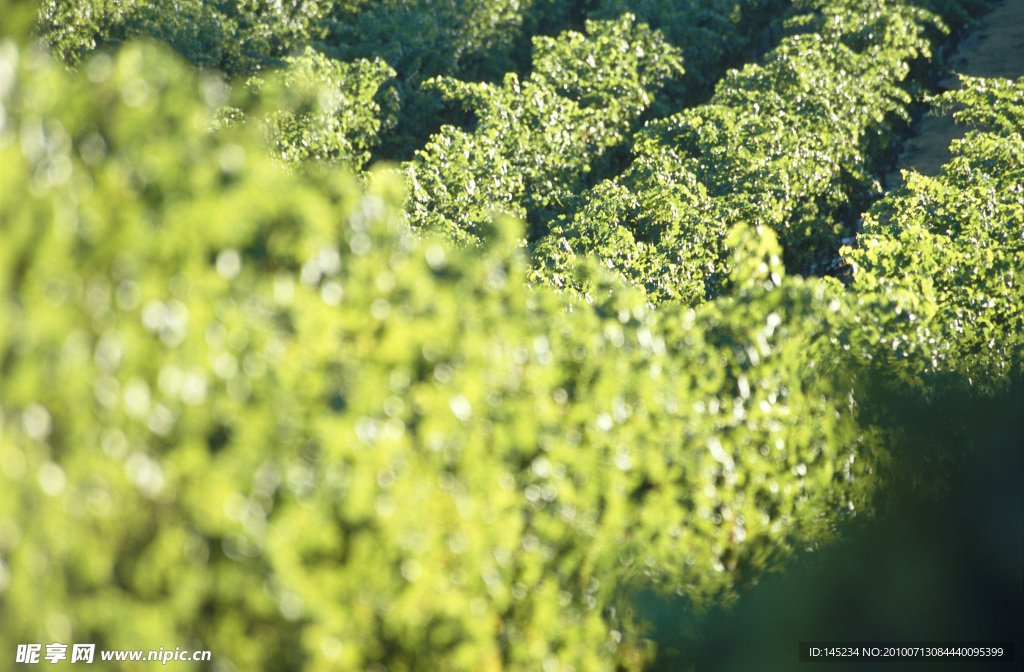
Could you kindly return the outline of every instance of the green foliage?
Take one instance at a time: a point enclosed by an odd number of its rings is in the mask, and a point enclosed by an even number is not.
[[[517,51],[522,46],[524,18],[536,6],[563,4],[534,0],[452,0],[441,2],[434,0],[358,0],[335,8],[321,23],[325,51],[340,60],[359,58],[381,58],[389,63],[403,80],[415,84],[436,76],[453,76],[474,81],[500,79],[505,72],[515,69]]]
[[[310,160],[344,162],[356,168],[364,168],[369,163],[372,150],[378,145],[381,126],[381,108],[374,99],[382,84],[396,74],[380,59],[373,61],[359,60],[349,63],[334,61],[308,47],[302,55],[286,58],[284,67],[265,76],[250,78],[248,85],[259,99],[260,106],[267,110],[267,122],[277,153],[288,161],[298,162]]]
[[[632,285],[644,291],[652,301],[679,299],[690,305],[717,295],[728,271],[722,267],[724,248],[723,224],[704,185],[672,159],[656,155],[640,155],[621,178],[603,181],[582,195],[575,212],[560,217],[552,224],[550,233],[535,245],[533,278],[588,297],[594,288],[578,270],[582,261],[594,256],[616,270]]]
[[[0,38],[29,34],[33,28],[37,7],[35,0],[0,0],[0,14],[5,18],[0,27]]]
[[[360,0],[336,6],[318,25],[323,34],[314,41],[325,54],[342,61],[383,58],[397,73],[380,94],[385,131],[374,158],[398,162],[409,161],[444,124],[462,126],[470,122],[464,110],[447,107],[440,92],[423,82],[442,76],[469,82],[488,82],[499,85],[510,71],[525,77],[531,66],[531,39],[538,34],[555,35],[571,27],[582,28],[584,0]]]
[[[479,230],[496,210],[532,221],[531,239],[545,234],[545,223],[559,210],[565,208],[572,194],[582,190],[591,171],[599,170],[611,148],[627,140],[634,125],[663,82],[682,71],[678,55],[659,35],[627,14],[615,22],[588,22],[586,36],[569,30],[556,38],[535,37],[534,71],[523,83],[515,74],[508,74],[502,87],[444,78],[427,83],[451,101],[457,101],[474,113],[478,121],[471,132],[446,125],[407,167],[411,188],[410,219],[416,226],[445,232],[458,241],[481,242]]]
[[[654,657],[637,591],[681,596],[699,608],[727,602],[797,550],[824,545],[851,511],[868,511],[907,430],[877,408],[906,403],[908,383],[929,398],[938,375],[989,390],[1021,377],[1024,82],[978,81],[947,97],[978,130],[957,145],[958,156],[938,178],[915,177],[868,213],[859,248],[842,250],[854,270],[849,290],[833,279],[800,279],[784,269],[820,272],[874,187],[871,175],[919,86],[910,74],[943,24],[918,5],[960,18],[982,3],[799,2],[789,36],[763,62],[726,75],[709,104],[636,128],[663,100],[676,101],[683,52],[695,60],[697,88],[716,79],[712,65],[749,46],[759,19],[777,10],[777,2],[636,2],[639,21],[620,3],[362,1],[334,2],[85,2],[44,4],[41,32],[60,59],[80,66],[71,74],[31,48],[0,44],[0,477],[0,649],[35,641],[95,642],[102,648],[204,647],[228,667],[271,670],[639,670]],[[440,108],[410,109],[410,93],[443,98],[464,124],[444,127],[401,173],[369,172],[359,182],[334,162],[362,168],[409,112],[430,116]],[[525,37],[579,21],[586,14],[610,18],[536,39],[529,71]],[[134,36],[162,39],[203,70],[198,71]],[[253,77],[234,91],[211,68]],[[635,159],[621,175],[613,175],[631,142]]]
[[[729,268],[722,241],[729,226],[744,221],[774,229],[780,236],[787,268],[803,273],[821,273],[838,248],[847,220],[872,192],[874,160],[894,135],[894,124],[907,118],[905,82],[909,61],[929,51],[923,30],[937,19],[922,11],[875,0],[828,3],[825,18],[810,13],[794,20],[803,24],[819,23],[819,32],[788,37],[759,64],[728,72],[709,103],[648,124],[638,136],[634,148],[637,159],[621,176],[584,194],[575,216],[562,219],[538,248],[538,276],[562,287],[581,255],[597,255],[657,301],[672,300],[695,305],[720,293]]]
[[[232,489],[230,460],[211,449],[211,439],[228,420],[256,430],[265,423],[260,377],[237,378],[233,394],[224,393],[230,365],[264,368],[276,336],[257,303],[244,304],[214,263],[233,244],[275,232],[267,247],[278,256],[297,243],[299,215],[318,202],[322,207],[346,192],[337,182],[323,194],[310,183],[287,182],[268,162],[249,159],[263,150],[249,141],[208,135],[213,109],[197,95],[198,80],[190,67],[147,49],[124,48],[115,60],[105,54],[91,58],[74,79],[35,53],[4,44],[3,64],[17,75],[5,85],[0,103],[8,115],[0,144],[0,226],[5,242],[0,269],[2,308],[0,417],[4,483],[2,501],[5,646],[28,640],[94,641],[102,647],[158,648],[171,642],[196,643],[195,621],[210,620],[209,642],[226,647],[240,667],[285,668],[295,656],[296,629],[277,615],[274,594],[263,592],[266,576],[257,563],[236,562],[250,548],[240,525],[231,526],[219,504]],[[235,335],[236,357],[228,357],[228,330]],[[226,355],[217,368],[205,357],[215,352]],[[200,88],[207,92],[219,82],[205,77]]]
[[[938,102],[966,106],[955,113],[955,119],[976,128],[952,146],[955,157],[937,178],[909,173],[906,186],[888,195],[865,216],[863,233],[858,237],[858,248],[843,248],[843,255],[853,268],[853,289],[863,292],[894,288],[921,296],[928,313],[911,316],[912,321],[892,335],[891,348],[907,357],[911,375],[952,371],[981,389],[1000,388],[1021,374],[1024,361],[1024,293],[1020,277],[1024,268],[1024,139],[1024,80],[1011,81],[963,78],[963,89],[943,95]],[[910,357],[911,352],[928,345],[928,357]]]
[[[702,0],[690,3],[648,2],[527,0],[513,3],[470,0],[440,3],[426,0],[364,3],[327,21],[328,36],[323,39],[323,50],[340,59],[383,56],[400,75],[389,95],[396,101],[398,120],[378,155],[395,160],[407,160],[444,123],[459,125],[458,119],[447,116],[429,89],[421,90],[420,83],[439,75],[467,81],[499,84],[510,71],[525,79],[537,69],[538,37],[559,35],[569,28],[586,36],[588,21],[619,22],[627,15],[639,15],[638,24],[648,24],[666,35],[669,45],[685,54],[687,76],[678,71],[660,83],[658,95],[645,103],[649,115],[663,115],[676,109],[685,100],[694,100],[706,94],[725,66],[746,49],[761,23],[781,10],[782,2],[758,0],[735,3],[718,0]],[[582,59],[571,67],[561,66],[567,72],[588,64]]]
[[[285,0],[281,2],[266,2],[262,0],[219,0],[212,2],[197,0],[47,0],[40,8],[40,33],[56,55],[69,64],[75,64],[98,47],[115,47],[130,38],[149,37],[165,41],[196,66],[218,68],[231,75],[248,74],[275,63],[316,36],[315,24],[335,4],[333,0]]]
[[[969,24],[974,18],[990,10],[996,3],[991,0],[915,0],[911,3],[916,7],[939,14],[952,30],[958,30]]]
[[[100,648],[153,649],[187,643],[241,669],[639,670],[651,656],[623,587],[651,584],[703,604],[726,599],[797,548],[822,544],[845,513],[866,508],[882,459],[874,432],[856,421],[856,377],[836,337],[859,309],[835,283],[785,278],[773,232],[738,226],[730,239],[735,295],[692,311],[676,305],[655,310],[604,272],[588,268],[594,303],[570,303],[549,289],[527,289],[519,223],[491,221],[481,250],[413,237],[401,212],[402,187],[386,174],[372,174],[365,192],[339,170],[281,170],[246,124],[210,131],[222,83],[149,46],[125,45],[114,55],[94,55],[73,75],[36,54],[4,44],[0,83],[0,235],[0,539],[1,645],[38,641],[95,641]]]
[[[673,102],[694,101],[710,93],[725,67],[734,64],[741,55],[746,55],[758,38],[758,32],[789,3],[778,0],[665,0],[601,0],[588,15],[594,19],[609,19],[628,12],[636,15],[639,20],[663,32],[669,42],[682,51],[688,74],[685,82],[671,88],[670,93]]]

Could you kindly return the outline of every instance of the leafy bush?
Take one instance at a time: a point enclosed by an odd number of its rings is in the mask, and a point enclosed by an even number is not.
[[[639,669],[651,655],[624,589],[635,583],[683,593],[699,604],[725,599],[796,548],[821,543],[847,511],[865,509],[883,457],[872,429],[859,426],[852,401],[856,376],[835,335],[859,313],[835,283],[785,278],[772,232],[739,227],[732,238],[735,295],[692,311],[674,305],[652,310],[644,297],[592,268],[593,304],[574,304],[549,289],[527,289],[519,225],[501,218],[490,225],[484,249],[468,250],[413,236],[401,215],[401,186],[377,173],[365,192],[337,170],[280,170],[245,124],[210,132],[221,83],[148,46],[124,45],[115,56],[96,54],[72,76],[34,52],[3,45],[0,148],[0,297],[0,611],[3,647],[31,641],[92,641],[102,648],[153,649],[173,643],[212,650],[224,665],[247,669]]]
[[[710,93],[726,67],[736,64],[741,57],[747,56],[759,37],[759,32],[790,3],[778,0],[691,0],[682,3],[678,0],[601,0],[588,15],[591,19],[609,19],[628,12],[637,16],[639,20],[662,32],[670,43],[682,51],[688,73],[685,82],[675,82],[669,93],[675,105],[699,100]]]
[[[147,37],[166,42],[196,66],[218,68],[231,77],[258,75],[267,68],[281,68],[310,48],[334,62],[334,70],[358,63],[386,63],[392,76],[374,104],[387,132],[384,147],[376,148],[383,157],[410,156],[435,129],[436,100],[418,89],[424,80],[441,75],[475,81],[500,81],[506,72],[529,69],[531,36],[542,30],[562,30],[583,10],[574,4],[547,0],[464,0],[439,2],[435,0],[289,0],[280,3],[257,0],[175,0],[50,0],[40,8],[40,34],[60,59],[73,65],[96,49],[116,47],[127,39]],[[324,132],[301,128],[301,124],[293,129],[296,134]]]
[[[648,124],[633,146],[638,159],[620,176],[582,196],[578,211],[553,225],[548,238],[537,245],[538,277],[560,286],[570,285],[577,258],[593,254],[603,259],[657,301],[670,300],[695,304],[717,296],[729,271],[722,241],[731,224],[744,221],[773,228],[780,235],[786,267],[800,273],[821,272],[837,250],[848,219],[871,193],[875,158],[894,137],[894,124],[906,119],[908,62],[929,51],[924,28],[938,19],[920,10],[878,0],[853,0],[841,3],[825,3],[826,20],[812,13],[795,17],[794,24],[820,24],[818,32],[787,37],[764,61],[727,74],[709,103]]]
[[[905,357],[911,376],[952,371],[980,389],[1001,388],[1022,374],[1024,338],[1024,293],[1020,278],[1024,263],[1024,139],[1024,81],[963,78],[963,89],[942,95],[937,102],[965,106],[954,114],[956,119],[977,128],[951,146],[955,157],[936,178],[910,172],[906,185],[876,204],[865,217],[857,248],[845,247],[842,255],[853,268],[853,289],[862,292],[894,287],[919,295],[930,307],[892,337],[891,348]],[[910,355],[924,347],[928,357]]]
[[[476,126],[444,129],[408,167],[410,199],[394,174],[369,172],[359,181],[321,159],[362,164],[381,144],[393,71],[382,60],[335,61],[316,51],[288,55],[324,28],[324,12],[357,12],[359,4],[184,3],[177,15],[145,20],[150,3],[47,5],[49,44],[80,67],[70,74],[32,49],[0,44],[0,443],[0,647],[35,641],[94,641],[102,648],[153,649],[172,643],[211,650],[225,669],[636,670],[652,661],[637,590],[680,595],[696,606],[727,602],[796,550],[825,544],[848,514],[867,509],[887,476],[894,434],[863,412],[904,397],[878,394],[877,377],[930,390],[936,373],[992,388],[1021,373],[1021,83],[979,82],[953,97],[984,130],[968,137],[941,178],[915,178],[868,214],[860,249],[842,252],[855,267],[852,286],[787,275],[782,261],[806,270],[836,246],[837,229],[864,200],[875,161],[908,102],[903,76],[936,20],[899,3],[815,2],[764,64],[727,75],[710,104],[648,125],[624,174],[594,185],[592,174],[610,172],[657,92],[679,72],[679,50],[631,15],[536,41],[532,72],[495,85],[440,78],[428,85],[466,107]],[[246,74],[276,58],[290,67],[253,79],[252,101],[154,47],[125,41],[116,53],[89,54],[89,39],[113,45],[140,33],[160,37],[197,64]],[[277,154],[296,161],[283,171],[255,124],[217,123],[226,103],[247,120],[269,119]],[[525,283],[527,276],[578,289],[586,299]],[[470,2],[468,30],[492,13]],[[532,229],[491,213],[494,209],[523,215]],[[430,4],[379,3],[397,12]],[[533,239],[533,269],[519,242]]]
[[[325,50],[337,59],[346,61],[355,58],[382,58],[398,73],[401,79],[415,85],[432,77],[453,76],[472,81],[499,80],[507,72],[515,69],[518,50],[522,47],[524,23],[527,14],[537,6],[564,4],[530,0],[520,2],[509,0],[455,0],[444,2],[433,0],[356,0],[336,8],[321,21]]]
[[[344,163],[357,169],[365,168],[380,141],[381,109],[375,98],[382,85],[396,74],[387,64],[378,59],[373,61],[359,60],[347,63],[332,60],[308,47],[303,55],[285,58],[285,67],[262,76],[254,76],[246,82],[257,98],[277,152],[284,159],[294,162],[312,160]]]
[[[58,57],[73,65],[97,48],[117,46],[129,38],[148,37],[165,41],[196,66],[218,68],[231,75],[252,73],[267,65],[275,64],[314,37],[313,24],[334,4],[333,0],[288,0],[272,3],[255,0],[219,0],[215,2],[192,0],[49,0],[42,4],[40,11],[40,34]]]
[[[681,71],[678,53],[665,44],[660,35],[627,15],[614,22],[588,22],[586,36],[568,30],[557,38],[535,37],[534,71],[522,84],[514,73],[507,75],[502,87],[444,78],[427,83],[450,100],[459,101],[473,112],[478,122],[470,132],[446,125],[408,167],[411,188],[410,219],[416,226],[446,232],[457,240],[480,243],[479,229],[496,210],[531,220],[536,230],[530,233],[534,239],[544,234],[544,223],[571,195],[583,189],[588,174],[599,167],[609,149],[627,140],[634,125],[664,81]]]

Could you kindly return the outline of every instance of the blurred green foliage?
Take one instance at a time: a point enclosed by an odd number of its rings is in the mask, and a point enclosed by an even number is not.
[[[321,33],[316,24],[336,5],[335,0],[283,0],[276,2],[261,0],[43,0],[39,16],[40,35],[59,59],[74,65],[98,48],[115,47],[132,38],[152,38],[166,42],[193,64],[201,68],[217,68],[231,75],[252,73],[270,65],[275,65]]]
[[[261,146],[260,132],[236,123],[211,133],[224,84],[149,46],[125,45],[116,55],[96,54],[71,76],[38,52],[4,43],[2,158],[0,225],[3,235],[0,376],[0,550],[5,648],[37,639],[97,642],[101,648],[151,648],[186,643],[246,669],[567,669],[639,669],[652,654],[622,587],[639,583],[704,604],[725,600],[797,548],[822,543],[842,516],[866,508],[884,456],[873,429],[859,425],[850,400],[856,375],[834,346],[834,328],[856,312],[835,283],[784,278],[773,234],[740,227],[734,234],[736,296],[691,311],[680,307],[657,310],[596,268],[593,304],[575,304],[547,289],[527,289],[519,224],[494,220],[481,251],[453,248],[442,239],[417,240],[403,221],[401,183],[384,172],[371,175],[365,192],[342,173],[309,167],[283,171]]]
[[[1021,376],[1021,83],[978,81],[950,98],[977,127],[939,179],[914,178],[867,213],[859,248],[844,248],[852,284],[793,273],[837,273],[839,241],[878,192],[873,178],[915,100],[936,38],[986,3],[819,0],[794,3],[782,41],[762,59],[718,80],[717,70],[761,43],[760,27],[790,2],[305,2],[79,2],[42,5],[41,35],[62,66],[33,45],[0,43],[0,501],[0,649],[45,639],[130,649],[183,646],[214,651],[214,669],[319,670],[640,670],[656,659],[646,595],[699,610],[728,603],[798,550],[825,546],[843,522],[901,481],[908,445],[923,437],[927,462],[965,436],[965,409],[914,435],[911,413],[930,419],[959,393],[977,405]],[[402,167],[366,170],[373,158],[419,149]],[[673,107],[717,82],[709,103],[688,110]],[[138,36],[169,44],[184,61]]]
[[[871,642],[1013,642],[1015,659],[1022,642],[1024,615],[1024,455],[1020,448],[1024,430],[1024,386],[1019,385],[993,396],[960,396],[958,402],[930,412],[905,425],[917,441],[926,441],[930,428],[948,414],[970,420],[971,457],[953,471],[947,471],[941,490],[931,497],[887,483],[875,515],[844,527],[839,539],[788,564],[785,571],[769,575],[731,607],[686,617],[686,602],[664,599],[642,603],[654,624],[651,635],[658,643],[659,656],[650,670],[670,672],[691,668],[705,672],[741,672],[754,669],[770,672],[787,672],[799,666],[796,643],[812,641]],[[973,672],[981,667],[992,672],[1014,672],[1019,666],[1019,660],[989,660],[979,666],[978,659],[947,657],[937,667],[950,672]],[[907,659],[879,659],[870,662],[871,670],[897,672],[908,669]],[[815,669],[834,672],[859,667],[845,658],[814,662]],[[920,461],[911,467],[928,466]]]

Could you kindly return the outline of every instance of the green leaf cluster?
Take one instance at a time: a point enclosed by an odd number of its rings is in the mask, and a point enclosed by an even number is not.
[[[510,71],[525,79],[534,67],[533,38],[559,34],[567,29],[586,30],[586,20],[616,21],[631,12],[671,33],[669,41],[680,46],[696,67],[688,78],[672,77],[656,108],[660,115],[672,110],[683,100],[703,96],[726,66],[744,52],[759,25],[781,12],[785,2],[750,0],[736,3],[719,0],[699,0],[682,5],[661,0],[629,3],[612,0],[598,2],[541,0],[444,0],[291,0],[276,3],[230,0],[213,2],[154,0],[44,2],[40,10],[40,33],[60,59],[73,65],[95,49],[116,47],[129,38],[149,37],[165,41],[196,66],[217,68],[235,78],[282,66],[310,46],[337,63],[386,62],[395,75],[378,94],[379,115],[385,132],[374,158],[406,160],[444,123],[456,122],[458,115],[445,110],[436,92],[421,85],[434,77],[452,77],[463,81],[500,83]]]
[[[1024,330],[1024,292],[1020,279],[1024,255],[1024,80],[962,78],[962,89],[944,94],[935,101],[941,105],[957,105],[956,120],[974,127],[965,138],[953,142],[954,157],[936,177],[909,172],[906,185],[886,196],[867,213],[857,247],[843,247],[843,256],[853,269],[852,290],[863,293],[896,289],[920,296],[923,310],[909,319],[897,333],[889,334],[892,350],[915,364],[908,376],[955,372],[960,379],[983,389],[999,389],[1022,373],[1022,334]],[[923,350],[928,356],[911,357],[911,353]]]
[[[910,97],[904,88],[910,60],[929,52],[924,27],[939,20],[923,11],[876,0],[818,3],[823,14],[807,13],[793,19],[794,24],[821,24],[815,31],[786,38],[761,64],[751,64],[722,78],[710,102],[650,123],[637,136],[634,148],[636,159],[623,174],[585,193],[575,214],[558,222],[537,249],[538,276],[560,286],[581,287],[571,284],[577,258],[591,256],[602,258],[634,285],[645,289],[654,301],[672,300],[695,305],[719,294],[729,271],[722,241],[729,228],[739,221],[772,228],[779,235],[787,268],[802,273],[817,273],[838,248],[846,218],[870,194],[878,152],[893,140],[895,124],[906,119]]]
[[[317,161],[344,164],[362,170],[369,164],[374,149],[379,145],[382,122],[381,107],[375,99],[383,84],[395,76],[395,72],[381,59],[338,62],[308,47],[301,55],[286,58],[284,68],[251,78],[246,82],[263,114],[257,116],[267,127],[278,155],[288,162]]]
[[[688,74],[684,82],[672,82],[668,92],[671,102],[677,105],[694,102],[709,95],[726,67],[734,65],[756,48],[765,46],[762,34],[769,25],[780,16],[790,3],[778,0],[638,0],[602,0],[587,15],[595,19],[610,19],[627,12],[636,15],[639,20],[662,32],[670,43],[682,51]]]
[[[373,173],[365,190],[343,172],[311,165],[284,171],[262,146],[260,133],[242,123],[209,130],[220,107],[219,78],[197,72],[153,46],[126,44],[116,53],[91,56],[71,75],[39,53],[5,44],[2,50],[0,172],[0,454],[0,642],[91,641],[101,648],[154,649],[183,643],[243,669],[640,670],[652,656],[624,587],[649,584],[703,604],[726,600],[796,549],[822,544],[845,514],[866,508],[886,458],[875,431],[856,418],[857,370],[835,336],[855,319],[859,307],[836,283],[786,278],[776,237],[768,228],[737,227],[728,239],[735,294],[692,310],[674,304],[655,309],[599,266],[584,268],[594,289],[591,303],[576,303],[548,288],[528,288],[518,222],[494,219],[479,250],[412,235],[402,210],[403,186],[392,174]]]
[[[568,31],[555,38],[535,37],[534,71],[525,82],[510,72],[501,87],[446,78],[427,83],[449,100],[458,102],[471,111],[478,121],[471,131],[445,125],[407,167],[411,187],[410,220],[417,227],[446,232],[456,240],[480,243],[479,229],[496,211],[531,220],[533,239],[544,233],[544,222],[566,206],[573,193],[582,190],[591,171],[597,170],[613,147],[624,142],[663,82],[682,71],[679,55],[656,33],[627,14],[615,21],[587,23],[587,35]]]
[[[1020,378],[1024,257],[1024,82],[974,80],[944,99],[975,127],[939,178],[915,177],[868,212],[858,247],[841,250],[852,271],[850,286],[793,274],[828,271],[844,233],[875,191],[874,174],[913,103],[933,39],[984,2],[798,1],[784,40],[759,64],[726,74],[707,104],[651,121],[684,87],[718,80],[711,71],[756,40],[757,21],[788,3],[541,2],[80,2],[43,5],[43,36],[71,73],[34,48],[0,43],[0,494],[0,648],[33,641],[91,641],[109,649],[210,648],[226,667],[271,670],[640,670],[655,657],[635,595],[640,589],[681,596],[698,607],[727,602],[794,552],[827,543],[850,512],[866,511],[893,471],[890,452],[906,430],[878,408],[951,379],[956,390],[989,391]],[[402,114],[432,115],[445,106],[464,123],[444,126],[404,167],[351,176],[402,134]],[[157,37],[201,68],[192,67],[136,36]],[[213,68],[250,79],[234,89]],[[679,80],[684,55],[693,80]]]
[[[537,0],[453,0],[442,2],[435,0],[354,0],[333,9],[320,23],[323,30],[322,41],[328,53],[339,60],[379,57],[388,62],[403,80],[416,84],[436,76],[455,76],[472,81],[500,79],[505,72],[515,69],[519,51],[525,46],[528,52],[529,42],[523,43],[525,25],[531,15],[567,11],[563,6],[575,4]],[[562,24],[567,18],[543,17]]]
[[[210,2],[199,0],[45,0],[40,7],[40,35],[60,59],[70,64],[76,64],[97,48],[116,47],[126,40],[148,37],[166,42],[194,65],[219,69],[229,74],[247,74],[273,64],[309,42],[317,33],[316,22],[335,5],[334,0],[284,0],[280,2],[266,2],[262,0],[217,0]]]

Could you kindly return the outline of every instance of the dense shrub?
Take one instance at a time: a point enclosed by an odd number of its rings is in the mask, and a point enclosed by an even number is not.
[[[735,65],[741,58],[750,56],[755,48],[768,46],[761,35],[773,20],[778,18],[790,3],[782,0],[692,0],[681,2],[677,0],[600,0],[588,14],[591,19],[609,19],[628,12],[636,15],[639,20],[662,32],[670,43],[682,51],[688,74],[684,82],[674,82],[669,94],[673,104],[691,103],[709,94],[727,66]]]
[[[906,185],[886,196],[867,213],[857,247],[843,249],[844,258],[853,266],[853,290],[861,292],[894,287],[920,295],[929,308],[898,333],[890,334],[892,350],[901,355],[912,376],[951,371],[979,389],[999,389],[1022,374],[1024,338],[1024,290],[1020,280],[1024,263],[1024,81],[963,78],[963,89],[945,94],[936,102],[964,106],[953,115],[958,121],[976,127],[964,139],[953,142],[954,158],[937,177],[908,173]],[[912,356],[927,346],[927,357]]]
[[[342,163],[357,169],[364,169],[370,161],[374,149],[379,145],[382,123],[380,106],[375,99],[382,85],[396,74],[383,60],[342,62],[332,60],[308,47],[303,54],[285,59],[285,67],[262,76],[250,77],[246,85],[256,97],[260,109],[254,121],[266,124],[278,155],[291,163],[311,160]]]
[[[844,514],[866,507],[882,456],[873,431],[857,424],[854,369],[836,338],[861,310],[833,283],[785,278],[772,232],[738,226],[731,239],[735,294],[691,311],[679,306],[650,309],[645,298],[589,266],[594,303],[573,304],[551,290],[526,288],[519,224],[494,221],[479,251],[412,236],[401,213],[401,187],[378,173],[365,193],[339,171],[280,170],[244,124],[210,133],[221,83],[148,46],[124,45],[115,56],[99,54],[71,76],[34,51],[2,47],[0,158],[0,325],[0,612],[3,648],[34,641],[95,642],[102,648],[153,649],[181,644],[211,650],[225,668],[262,669],[638,669],[651,657],[623,588],[638,584],[681,593],[699,604],[726,599],[795,549],[823,542]]]
[[[165,41],[196,66],[218,68],[232,75],[252,73],[268,65],[279,64],[281,59],[303,46],[316,34],[315,24],[335,4],[334,0],[285,0],[281,2],[265,2],[257,0],[172,0],[48,0],[42,3],[40,14],[41,35],[58,57],[73,65],[97,48],[114,47],[131,38],[147,37]]]
[[[634,148],[637,159],[623,174],[583,195],[577,212],[552,226],[551,235],[537,247],[538,276],[560,286],[570,285],[576,258],[593,255],[603,258],[634,284],[645,289],[654,301],[671,300],[694,304],[718,295],[729,269],[721,241],[732,223],[743,221],[770,227],[779,233],[787,268],[803,273],[820,271],[838,248],[846,220],[872,190],[874,163],[881,149],[894,138],[893,124],[907,118],[906,106],[910,99],[903,82],[910,60],[928,52],[925,25],[938,25],[936,17],[907,6],[874,0],[853,0],[841,3],[818,3],[825,19],[812,12],[792,19],[795,25],[818,25],[814,32],[788,37],[759,64],[726,74],[709,103],[651,123],[638,135]]]
[[[881,404],[901,405],[907,382],[930,394],[937,373],[979,388],[995,387],[1021,373],[1021,83],[979,82],[953,97],[984,131],[970,135],[940,179],[915,178],[867,215],[860,248],[843,251],[855,269],[851,286],[787,274],[782,261],[806,271],[837,246],[837,225],[861,206],[877,157],[908,101],[903,74],[940,23],[899,3],[806,2],[787,39],[758,66],[727,75],[710,104],[648,124],[623,175],[592,185],[591,173],[609,172],[657,93],[679,70],[679,53],[662,34],[627,15],[536,40],[532,71],[495,85],[440,77],[427,86],[467,110],[465,128],[445,127],[406,169],[411,195],[394,175],[372,171],[358,181],[332,162],[363,164],[381,145],[395,72],[382,60],[336,60],[301,46],[338,28],[321,20],[377,7],[398,15],[433,3],[182,3],[177,15],[145,18],[157,3],[87,3],[46,5],[44,33],[57,54],[80,65],[70,74],[33,49],[0,44],[0,467],[0,649],[26,642],[95,642],[102,648],[151,649],[178,645],[210,649],[223,669],[641,670],[652,658],[637,590],[680,596],[693,606],[727,602],[796,550],[824,544],[849,513],[871,508],[900,429],[874,427]],[[452,42],[442,69],[476,67],[457,42],[466,29],[492,54],[508,53],[519,18],[486,23],[515,4],[464,3],[464,22],[418,46]],[[195,64],[248,74],[271,62],[288,66],[232,90],[218,74],[192,69],[159,49],[123,40],[145,34],[168,41]],[[583,295],[526,285],[530,273]],[[562,9],[537,1],[521,5],[533,18]],[[492,210],[525,216],[528,230]],[[91,40],[121,49],[93,55]],[[927,4],[952,13],[961,2]],[[527,261],[521,239],[536,242]]]
[[[471,81],[498,81],[507,72],[517,69],[518,62],[525,56],[528,63],[529,41],[524,39],[524,21],[534,12],[574,3],[558,3],[542,0],[453,0],[445,2],[434,0],[354,0],[334,8],[320,23],[323,33],[321,39],[328,53],[341,60],[360,58],[381,58],[389,63],[404,81],[415,84],[436,76],[452,76]],[[569,17],[560,17],[556,24],[563,24]],[[524,47],[528,54],[520,54]]]
[[[342,2],[310,0],[268,3],[239,0],[168,2],[161,0],[121,0],[113,3],[90,0],[44,3],[40,15],[41,33],[61,60],[73,64],[96,48],[113,47],[132,37],[151,37],[166,41],[196,66],[220,68],[230,76],[252,75],[268,68],[286,67],[309,46],[335,64],[329,67],[337,71],[345,64],[386,63],[390,76],[377,81],[372,105],[378,129],[372,152],[374,159],[408,160],[443,123],[458,124],[465,120],[457,110],[447,109],[438,89],[421,85],[430,78],[447,77],[466,82],[500,83],[511,72],[526,80],[537,65],[532,40],[540,36],[557,35],[569,28],[585,31],[587,18],[621,22],[635,3],[642,24],[649,20],[670,33],[669,42],[679,45],[695,65],[692,75],[682,79],[680,68],[653,89],[649,87],[644,109],[657,102],[653,94],[666,85],[669,89],[652,111],[662,115],[675,109],[683,99],[703,95],[720,75],[725,64],[745,52],[763,20],[781,11],[783,2],[759,0],[736,3],[708,0],[681,5],[659,1],[642,3],[525,1],[349,0]],[[320,136],[334,132],[315,128],[319,115],[307,115],[291,125],[295,135]],[[596,175],[606,148],[599,144],[588,148],[597,153],[579,160],[594,162]],[[663,50],[641,41],[639,58],[656,59]],[[515,116],[521,105],[511,105],[506,113]],[[606,54],[595,68],[603,67],[613,55]],[[362,80],[365,67],[357,66]]]
[[[541,223],[562,206],[560,194],[567,200],[583,188],[588,173],[603,161],[605,152],[628,139],[633,126],[665,80],[682,71],[678,54],[656,33],[627,14],[617,21],[587,23],[587,36],[569,30],[556,38],[535,37],[534,69],[529,79],[521,83],[515,74],[507,75],[502,87],[444,79],[429,82],[447,98],[462,103],[478,120],[471,131],[445,126],[408,167],[411,190],[410,217],[415,226],[447,232],[457,240],[481,242],[477,230],[496,210]]]

